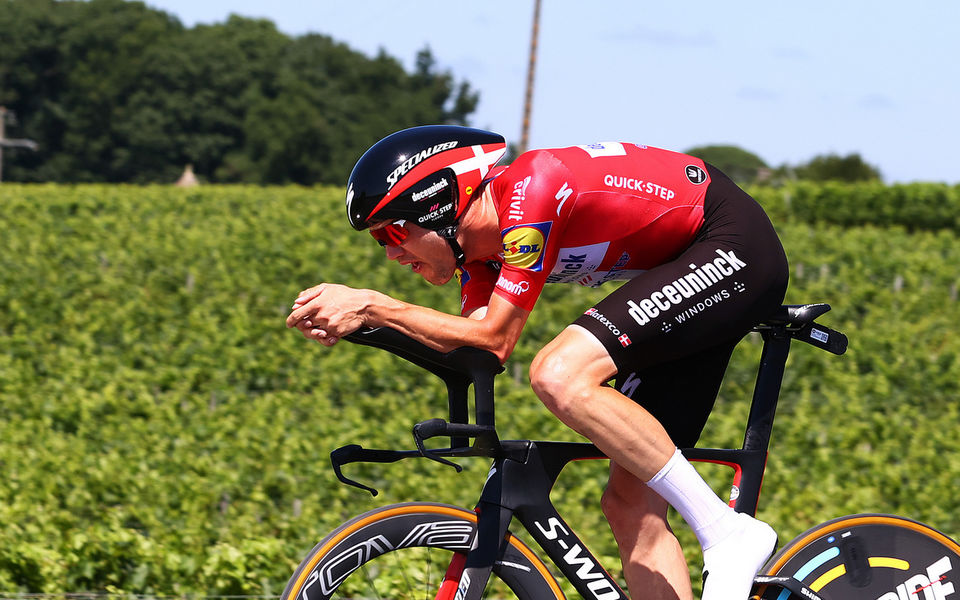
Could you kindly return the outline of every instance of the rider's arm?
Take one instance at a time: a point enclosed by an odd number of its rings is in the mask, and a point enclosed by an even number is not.
[[[342,336],[362,326],[372,327],[383,326],[391,327],[437,350],[449,351],[465,345],[490,350],[503,362],[511,354],[530,312],[514,305],[496,294],[492,295],[486,307],[471,312],[470,318],[453,315],[401,301],[374,290],[361,290],[333,284],[322,284],[304,292],[287,319],[287,326],[300,328],[306,337],[330,345]]]
[[[403,302],[385,296],[386,302],[374,301],[366,311],[367,324],[375,323],[396,329],[429,346],[442,351],[448,351],[463,346],[470,346],[492,351],[503,363],[512,352],[531,311],[517,307],[494,293],[487,305],[474,310],[466,318]]]

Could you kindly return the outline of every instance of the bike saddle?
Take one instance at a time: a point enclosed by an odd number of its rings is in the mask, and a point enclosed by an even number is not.
[[[791,327],[800,327],[812,323],[818,317],[831,310],[830,305],[825,303],[817,303],[815,304],[793,305],[783,305],[771,316],[763,320],[763,323],[770,325],[785,325]]]

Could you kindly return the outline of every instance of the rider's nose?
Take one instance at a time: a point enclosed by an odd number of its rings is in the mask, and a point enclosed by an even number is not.
[[[401,256],[403,252],[399,246],[391,246],[387,245],[389,246],[385,246],[386,257],[390,260],[397,260]]]

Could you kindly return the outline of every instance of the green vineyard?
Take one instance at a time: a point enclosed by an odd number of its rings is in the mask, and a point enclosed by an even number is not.
[[[58,186],[0,185],[0,592],[41,593],[81,592],[170,595],[278,595],[301,557],[343,518],[390,502],[419,499],[471,505],[489,466],[476,461],[461,474],[427,460],[389,466],[353,466],[352,474],[382,490],[377,499],[337,482],[329,466],[329,450],[351,442],[373,447],[410,447],[413,422],[444,415],[446,400],[441,382],[381,351],[341,343],[329,350],[284,328],[284,319],[298,291],[325,280],[381,290],[411,302],[456,312],[459,298],[454,286],[434,287],[385,259],[375,241],[350,229],[343,214],[342,188]],[[827,518],[854,512],[891,512],[926,522],[952,536],[960,535],[960,462],[952,456],[960,447],[960,301],[960,188],[930,184],[900,186],[832,185],[753,189],[776,223],[792,265],[787,303],[829,302],[834,308],[820,321],[849,335],[850,349],[840,358],[797,343],[788,364],[759,514],[780,532],[782,542]],[[527,366],[539,348],[609,289],[548,286],[498,384],[502,437],[577,439],[544,409],[528,387]],[[576,464],[561,479],[554,501],[610,567],[619,567],[616,548],[598,509],[606,465]],[[760,342],[748,336],[737,350],[701,446],[740,445]],[[693,534],[678,520],[677,530],[694,566],[700,562]],[[730,485],[725,470],[711,467],[703,471],[719,491]]]

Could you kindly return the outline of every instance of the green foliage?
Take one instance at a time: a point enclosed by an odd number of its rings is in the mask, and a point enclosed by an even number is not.
[[[854,182],[879,181],[881,177],[881,173],[877,168],[866,163],[857,152],[846,156],[841,156],[833,154],[817,156],[806,163],[790,169],[792,176],[800,180],[819,182],[835,181]]]
[[[756,186],[748,190],[764,207],[775,223],[794,221],[812,224],[825,223],[846,226],[875,225],[882,226],[902,226],[910,230],[932,230],[945,229],[960,233],[960,186],[930,183],[887,185],[878,182],[856,183],[829,182],[822,184],[796,182],[777,188]]]
[[[375,141],[398,128],[429,123],[465,123],[479,99],[466,82],[456,82],[449,72],[440,72],[428,48],[420,52],[413,74],[382,52],[371,59],[326,36],[312,34],[294,38],[281,34],[271,21],[232,16],[224,23],[186,28],[172,16],[139,3],[120,0],[8,0],[0,5],[0,104],[15,111],[21,123],[18,133],[39,143],[39,151],[8,153],[5,174],[7,180],[78,182],[173,182],[188,163],[200,177],[216,182],[343,184],[355,159]]]
[[[757,155],[736,146],[724,145],[708,145],[687,149],[684,153],[695,156],[716,167],[733,180],[742,186],[756,181],[762,170],[769,166]]]
[[[828,182],[858,183],[867,182],[880,182],[881,174],[877,168],[865,162],[858,153],[842,156],[832,154],[816,156],[807,162],[796,166],[784,165],[771,169],[760,157],[753,153],[736,146],[726,145],[708,145],[691,148],[683,152],[697,157],[717,167],[741,186],[750,184],[781,185],[785,182],[813,182],[817,184]]]
[[[389,502],[424,498],[471,506],[489,465],[469,460],[462,475],[428,461],[348,468],[348,473],[381,488],[377,499],[337,483],[329,467],[328,452],[348,442],[373,447],[411,447],[410,425],[443,414],[446,404],[440,382],[381,351],[342,343],[328,350],[282,327],[297,291],[324,280],[383,290],[403,299],[453,312],[459,299],[454,288],[432,287],[383,258],[382,249],[343,220],[342,188],[232,186],[179,189],[161,187],[18,185],[0,185],[0,480],[0,592],[277,595],[300,558],[327,532],[349,516]],[[960,463],[949,458],[960,442],[957,401],[960,390],[960,341],[957,337],[960,246],[954,230],[810,222],[791,213],[799,204],[780,198],[775,217],[793,268],[787,302],[828,301],[835,308],[822,321],[850,335],[850,351],[840,358],[798,343],[791,351],[760,512],[786,539],[827,518],[858,511],[896,512],[928,523],[953,536],[960,531],[955,491],[960,485]],[[525,370],[537,350],[608,289],[549,286],[497,385],[502,436],[577,440],[532,395]],[[615,573],[618,554],[598,508],[607,465],[591,461],[571,465],[558,484],[556,504]],[[741,441],[760,344],[750,336],[738,348],[701,445],[731,446]],[[692,533],[678,519],[676,526],[696,574],[700,555]],[[718,491],[730,486],[726,470],[703,469]],[[863,194],[859,187],[830,185],[831,194]],[[927,188],[906,186],[897,193],[922,196]]]

